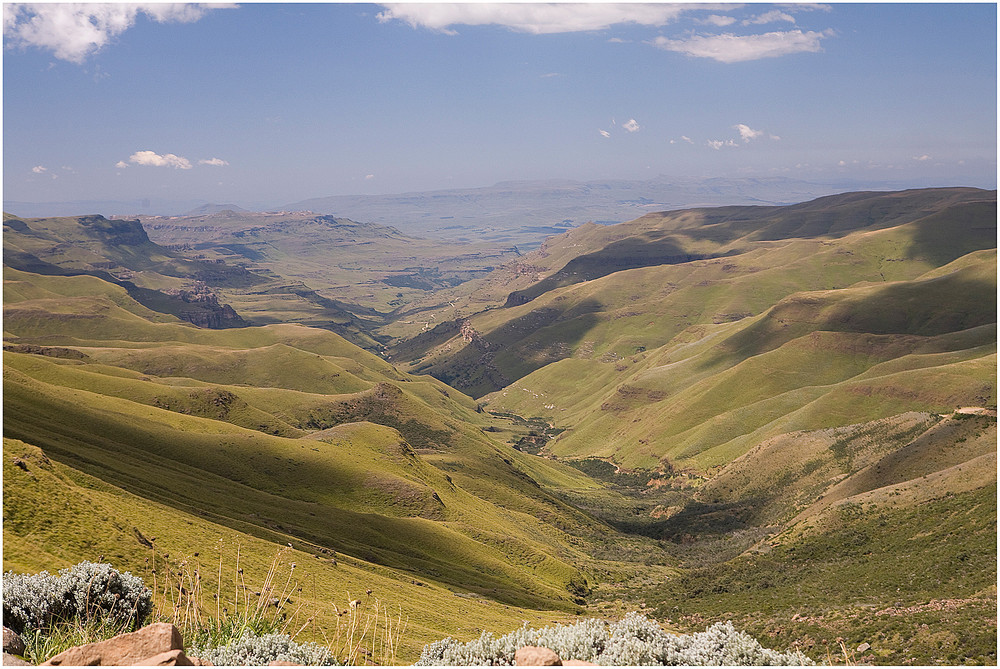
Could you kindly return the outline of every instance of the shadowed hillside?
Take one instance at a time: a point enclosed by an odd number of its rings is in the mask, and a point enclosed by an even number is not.
[[[866,282],[887,284],[885,299],[893,299],[891,282],[911,280],[975,251],[996,247],[995,193],[973,189],[932,189],[922,192],[845,194],[789,207],[734,207],[655,214],[621,226],[585,228],[548,241],[541,250],[524,258],[538,267],[539,282],[511,293],[504,308],[487,310],[463,319],[463,327],[445,324],[394,346],[391,359],[412,361],[411,369],[435,375],[477,396],[499,389],[555,361],[576,358],[626,365],[631,357],[664,345],[691,327],[715,327],[759,315],[785,299],[804,291],[841,290]],[[481,357],[476,350],[481,340],[491,343],[487,362],[495,369],[493,382],[470,381],[470,361]],[[947,292],[928,293],[924,309],[935,311]],[[588,324],[571,324],[583,308],[591,315]],[[957,293],[965,306],[975,302],[964,289]],[[898,298],[925,300],[915,294]],[[912,318],[909,306],[900,317]]]
[[[638,606],[677,631],[700,631],[710,622],[732,620],[769,646],[798,647],[812,657],[873,664],[996,663],[996,193],[969,189],[930,189],[897,193],[848,193],[788,207],[727,207],[651,214],[621,226],[582,225],[485,275],[454,282],[428,270],[440,248],[398,273],[395,265],[357,271],[348,265],[409,243],[393,230],[310,214],[247,229],[255,214],[224,212],[202,216],[204,247],[160,253],[137,224],[82,218],[41,224],[9,219],[11,264],[4,267],[5,568],[51,569],[104,553],[141,574],[149,555],[182,570],[211,545],[245,545],[247,563],[267,564],[267,552],[285,545],[323,594],[376,589],[412,614],[414,633],[403,655],[414,659],[422,642],[452,634],[461,639],[586,612],[612,618]],[[155,301],[206,261],[224,257],[265,283],[218,288],[267,326],[223,329],[195,327]],[[372,354],[333,332],[300,324],[334,315],[339,303],[307,280],[339,249],[338,277],[365,277],[352,290],[427,292],[388,313],[352,306],[353,337],[398,336],[391,350]],[[317,617],[329,630],[330,610]]]
[[[560,500],[539,484],[594,488],[594,483],[567,467],[522,454],[494,441],[482,430],[493,423],[468,398],[438,382],[407,376],[334,334],[291,325],[223,331],[202,330],[147,311],[120,288],[91,277],[46,277],[8,269],[5,278],[5,436],[39,447],[47,457],[148,500],[259,537],[321,547],[519,606],[566,608],[574,606],[568,584],[585,578],[575,565],[585,558],[571,543],[596,541],[608,528]]]

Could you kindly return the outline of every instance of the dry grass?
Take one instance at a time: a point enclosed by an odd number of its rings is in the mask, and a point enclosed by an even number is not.
[[[313,628],[317,616],[306,609],[305,599],[297,595],[304,590],[295,577],[296,563],[287,561],[290,546],[278,549],[259,584],[245,571],[243,548],[239,545],[227,550],[221,539],[217,546],[219,560],[206,571],[198,553],[183,559],[174,568],[167,554],[158,555],[155,546],[150,551],[148,580],[153,583],[155,616],[173,624],[181,630],[187,646],[220,647],[236,641],[247,631],[255,635],[283,634],[295,639],[308,629],[312,637],[322,637],[331,654],[343,665],[395,665],[402,636],[409,621],[400,608],[394,612],[367,589],[364,598],[353,598],[349,592],[343,609],[334,601],[329,602],[336,614],[335,630]],[[206,580],[215,580],[214,588],[205,585]]]

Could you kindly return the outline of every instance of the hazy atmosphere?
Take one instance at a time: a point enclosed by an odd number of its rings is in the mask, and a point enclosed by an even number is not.
[[[526,179],[651,179],[659,175],[697,177],[777,177],[862,186],[886,182],[898,186],[959,185],[993,188],[996,182],[996,4],[773,5],[616,4],[249,4],[231,5],[4,5],[4,200],[26,202],[144,200],[231,202],[250,209],[271,208],[313,197],[475,187]]]
[[[114,666],[997,666],[997,4],[352,4],[4,4],[3,299],[3,665]]]

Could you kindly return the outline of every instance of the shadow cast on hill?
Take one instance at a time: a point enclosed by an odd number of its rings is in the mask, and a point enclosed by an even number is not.
[[[973,271],[959,271],[934,279],[890,284],[874,292],[844,291],[825,295],[801,294],[785,299],[756,322],[725,340],[699,365],[703,370],[723,364],[731,364],[774,350],[795,339],[817,331],[930,337],[967,330],[997,322],[996,283],[980,277]]]

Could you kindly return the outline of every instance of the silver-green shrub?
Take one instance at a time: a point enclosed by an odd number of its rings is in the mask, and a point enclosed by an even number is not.
[[[693,666],[776,665],[811,665],[815,663],[797,650],[783,653],[764,648],[752,637],[736,630],[731,623],[716,623],[703,632],[690,635],[674,635],[664,632],[656,623],[633,611],[618,622],[610,624],[591,618],[566,627],[561,625],[534,630],[527,626],[498,638],[486,631],[479,639],[464,644],[448,638],[425,646],[417,664],[426,666],[513,665],[516,651],[523,646],[539,646],[551,649],[564,659],[584,660],[602,665],[620,666],[683,665]]]
[[[302,643],[295,642],[290,636],[283,634],[267,634],[258,636],[249,631],[244,631],[240,637],[228,645],[217,647],[202,647],[192,646],[186,651],[186,655],[211,662],[214,666],[266,666],[275,661],[286,661],[301,665],[312,665],[331,666],[337,664],[336,659],[325,646],[310,642]]]
[[[92,563],[86,561],[62,570],[56,576],[43,571],[35,575],[29,575],[6,572],[3,577],[3,609],[4,625],[19,633],[29,629],[44,629],[54,622],[63,620],[109,618],[116,623],[138,626],[152,613],[152,593],[140,579],[127,572],[122,573],[105,563]]]

